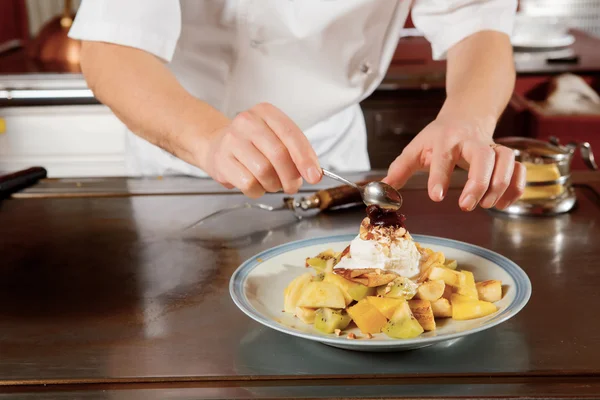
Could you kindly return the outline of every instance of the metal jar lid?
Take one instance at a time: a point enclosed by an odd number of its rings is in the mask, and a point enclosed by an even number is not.
[[[529,138],[519,137],[507,137],[503,138],[500,138],[495,142],[512,149],[514,151],[517,158],[526,158],[531,157],[556,162],[568,160],[572,157],[572,149],[567,148],[543,141]]]

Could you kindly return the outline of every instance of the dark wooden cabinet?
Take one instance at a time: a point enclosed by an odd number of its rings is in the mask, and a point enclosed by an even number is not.
[[[431,56],[431,47],[425,39],[420,37],[401,38],[382,87],[361,103],[365,116],[368,134],[368,145],[371,162],[374,168],[387,168],[416,134],[435,118],[445,98],[444,84],[446,65],[444,61],[432,61]],[[570,47],[578,57],[577,63],[565,63],[549,62],[535,52],[526,57],[516,54],[517,88],[497,125],[494,137],[519,136],[533,136],[546,137],[543,133],[538,132],[541,128],[532,121],[532,114],[518,89],[532,79],[548,79],[550,76],[566,72],[589,76],[600,76],[600,39],[580,31],[573,30],[576,42]],[[545,124],[546,135],[556,127]],[[577,117],[580,122],[586,118]],[[592,137],[585,140],[593,141]]]
[[[419,132],[435,119],[445,99],[445,90],[440,88],[426,90],[414,89],[408,89],[389,91],[378,91],[361,103],[367,128],[368,140],[368,148],[372,168],[386,169],[389,165],[401,152]],[[495,132],[493,137],[520,136],[527,136],[527,115],[522,103],[513,98],[498,122]]]
[[[28,39],[29,34],[28,29],[28,25],[27,12],[25,4],[25,0],[0,0],[0,44],[9,40],[18,39],[24,40]]]
[[[434,120],[445,98],[445,91],[438,89],[427,90],[411,89],[413,90],[378,91],[368,98],[361,104],[365,117],[368,135],[368,147],[372,168],[387,168],[392,161],[397,157],[405,146],[428,124]]]

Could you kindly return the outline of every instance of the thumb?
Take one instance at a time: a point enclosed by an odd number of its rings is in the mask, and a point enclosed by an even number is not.
[[[400,188],[404,186],[410,177],[416,172],[422,168],[420,160],[420,151],[418,147],[409,144],[397,158],[393,161],[388,170],[387,176],[382,181],[396,188]]]

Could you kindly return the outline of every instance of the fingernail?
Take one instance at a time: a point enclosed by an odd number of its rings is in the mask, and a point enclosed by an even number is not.
[[[444,196],[444,190],[442,185],[441,184],[437,184],[433,187],[432,192],[432,194],[434,198],[439,200],[439,201],[443,200]]]
[[[317,168],[315,167],[310,167],[307,172],[307,173],[309,180],[310,183],[317,183],[319,182],[321,178],[321,174]]]
[[[476,200],[474,196],[469,194],[462,200],[460,204],[461,208],[462,208],[468,211],[472,211],[475,208],[476,204]]]

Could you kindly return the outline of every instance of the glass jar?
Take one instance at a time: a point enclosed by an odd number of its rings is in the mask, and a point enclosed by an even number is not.
[[[522,215],[551,215],[570,211],[575,206],[576,200],[575,192],[572,186],[571,177],[571,162],[577,149],[579,149],[584,162],[590,169],[598,170],[591,147],[588,142],[561,145],[557,138],[552,138],[547,142],[535,139],[520,137],[507,137],[498,139],[497,143],[513,150],[516,160],[524,164],[527,170],[526,186],[525,191],[519,200],[505,210],[498,210],[509,214]]]

